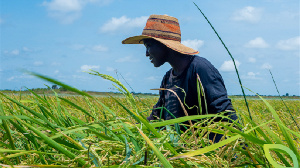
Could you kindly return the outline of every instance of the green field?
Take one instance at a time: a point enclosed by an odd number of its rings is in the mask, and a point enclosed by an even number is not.
[[[123,95],[115,94],[111,97],[107,94],[100,96],[96,94],[92,95],[67,86],[75,94],[58,94],[53,90],[45,95],[32,92],[1,93],[0,98],[0,162],[1,166],[32,165],[43,167],[50,165],[60,167],[103,167],[107,166],[126,167],[239,167],[277,167],[276,164],[283,165],[287,167],[297,166],[299,161],[300,145],[299,125],[300,121],[300,101],[298,97],[284,98],[284,102],[278,97],[267,97],[263,99],[256,97],[248,97],[248,103],[252,119],[249,118],[249,114],[243,98],[239,96],[231,96],[232,102],[240,119],[240,123],[224,123],[220,122],[211,124],[210,118],[216,117],[216,115],[188,116],[172,120],[164,121],[149,122],[145,119],[149,114],[158,97],[146,95],[132,95],[124,86],[113,79],[109,79],[114,81]],[[199,119],[196,123],[185,132],[181,132],[175,127],[183,121]],[[227,138],[215,144],[208,140],[207,135],[210,132],[225,134]]]

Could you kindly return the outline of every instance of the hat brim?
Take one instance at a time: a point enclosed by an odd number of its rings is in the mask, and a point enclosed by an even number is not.
[[[122,44],[143,44],[143,39],[147,39],[151,38],[156,40],[162,43],[168,47],[169,48],[180,53],[188,55],[194,55],[199,53],[199,51],[197,51],[180,43],[179,41],[169,40],[153,37],[145,35],[138,35],[140,36],[136,36],[130,37],[122,41]]]

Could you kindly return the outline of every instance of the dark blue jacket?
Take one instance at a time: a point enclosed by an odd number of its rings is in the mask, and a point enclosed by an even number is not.
[[[163,78],[161,85],[161,88],[170,89],[176,92],[180,99],[185,105],[188,115],[201,115],[199,107],[197,88],[197,73],[199,76],[206,96],[201,96],[202,114],[206,114],[206,110],[210,114],[216,114],[223,111],[228,110],[234,111],[232,106],[231,101],[228,97],[224,82],[219,72],[209,61],[204,58],[197,56],[193,56],[190,62],[187,67],[181,75],[177,76],[173,75],[172,68],[167,72]],[[185,116],[184,112],[180,104],[178,99],[175,94],[167,90],[159,91],[160,97],[151,114],[147,119],[149,120],[153,120],[157,117],[159,119],[161,110],[155,108],[164,106],[167,110],[171,112],[176,118]],[[165,109],[161,115],[163,119],[168,120],[175,118],[169,113]],[[237,119],[235,113],[230,113],[233,120]],[[206,101],[207,109],[206,108],[204,100]]]

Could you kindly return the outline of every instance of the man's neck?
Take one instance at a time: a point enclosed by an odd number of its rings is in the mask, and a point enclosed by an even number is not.
[[[176,52],[171,52],[173,53],[168,53],[170,54],[168,58],[171,58],[168,61],[168,63],[172,66],[173,70],[173,75],[177,76],[181,75],[186,68],[190,62],[192,58],[192,56],[188,55],[181,54]]]

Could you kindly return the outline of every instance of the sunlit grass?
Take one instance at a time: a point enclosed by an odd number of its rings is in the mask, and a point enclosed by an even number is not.
[[[207,118],[192,116],[172,120],[150,123],[145,125],[142,121],[151,112],[151,108],[156,102],[158,98],[134,98],[129,102],[126,95],[122,97],[106,97],[68,96],[48,96],[29,94],[20,96],[16,95],[2,94],[0,101],[1,122],[0,131],[0,149],[1,153],[0,162],[5,165],[36,165],[97,166],[122,165],[127,166],[136,164],[137,165],[160,166],[160,165],[189,166],[217,167],[222,166],[226,167],[247,165],[254,166],[255,163],[267,168],[271,165],[264,155],[263,144],[281,144],[289,146],[285,136],[281,131],[270,110],[262,100],[249,99],[249,106],[254,117],[252,122],[248,117],[247,110],[242,99],[232,99],[233,104],[244,125],[241,132],[228,123],[216,123],[209,125]],[[297,133],[297,128],[291,121],[282,100],[267,100],[276,112],[286,128]],[[204,118],[193,126],[197,135],[197,145],[189,130],[180,134],[173,128],[172,124],[190,120]],[[293,165],[292,158],[275,150],[270,153],[278,163],[289,166]],[[208,140],[207,135],[209,131],[225,134],[227,138],[222,140],[220,145],[214,144]],[[299,116],[299,100],[290,100],[285,102],[294,116]],[[292,138],[292,142],[296,149],[295,155],[299,155],[300,144],[298,135],[287,131]],[[253,133],[253,129],[257,130],[258,138]],[[160,135],[153,135],[153,129]],[[147,158],[145,161],[145,151],[147,151]],[[300,122],[299,118],[295,117],[296,121]],[[146,140],[144,136],[151,138]],[[134,107],[130,103],[135,103]]]
[[[102,74],[95,71],[89,73],[111,81],[119,92],[123,94],[123,97],[96,97],[51,78],[33,72],[31,75],[60,86],[78,95],[70,96],[59,95],[53,90],[54,96],[43,95],[30,91],[31,94],[5,94],[0,92],[0,166],[14,166],[18,165],[44,167],[51,165],[51,167],[128,167],[132,166],[141,167],[262,167],[298,167],[300,160],[300,136],[296,123],[300,123],[300,99],[285,101],[279,100],[271,100],[260,97],[256,99],[247,99],[244,93],[242,99],[232,99],[232,103],[239,117],[239,122],[218,122],[212,123],[212,118],[219,117],[227,118],[221,114],[215,115],[203,115],[187,116],[165,121],[161,120],[150,122],[146,119],[158,98],[138,98],[131,94],[121,82],[108,75]],[[207,138],[210,132],[224,134],[223,138],[219,143],[214,143]],[[179,131],[175,126],[191,120],[198,121],[193,124],[185,125],[188,129],[184,132]],[[207,18],[205,17],[224,45],[233,61],[233,57]],[[239,80],[243,94],[244,89],[239,78]]]

